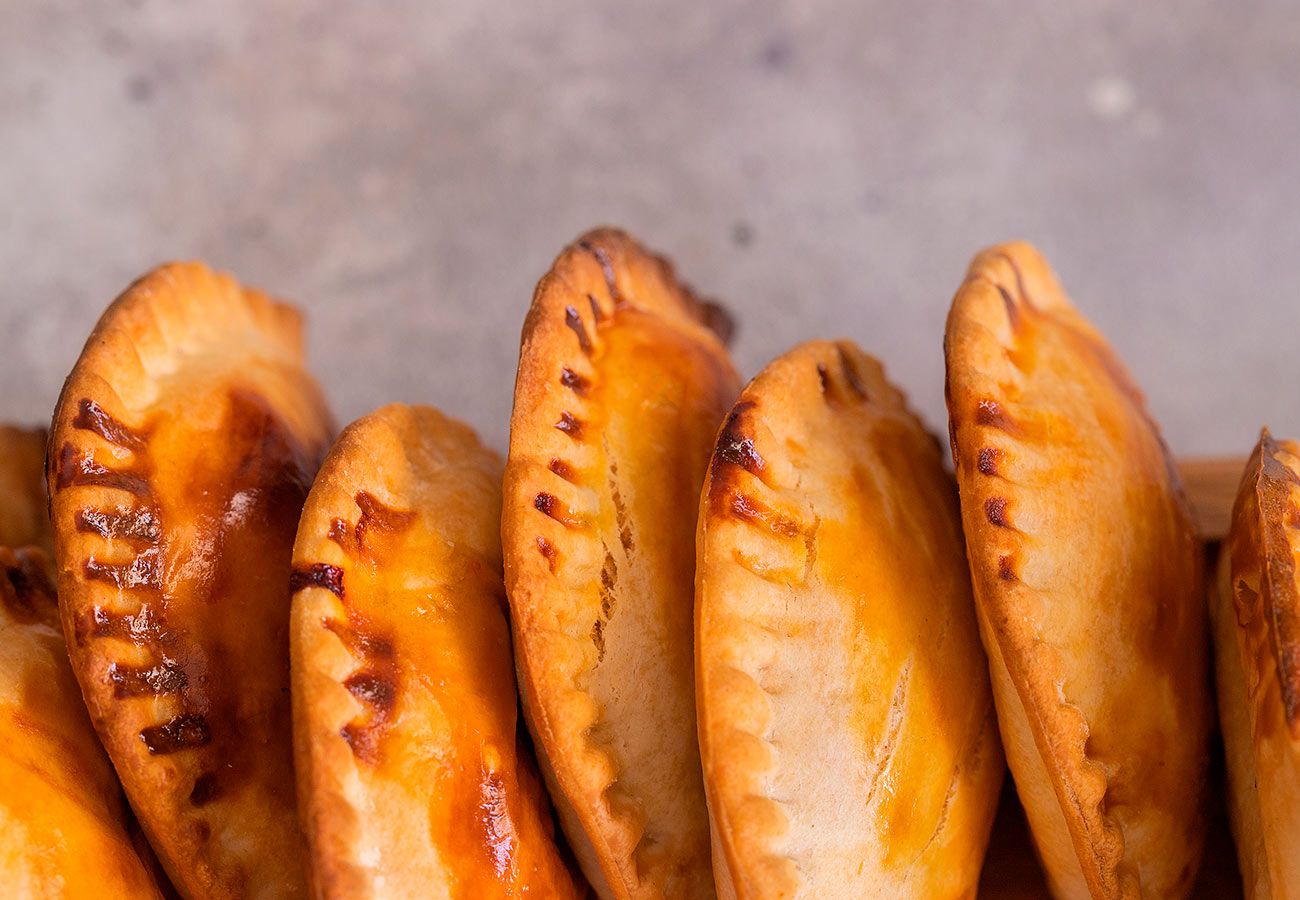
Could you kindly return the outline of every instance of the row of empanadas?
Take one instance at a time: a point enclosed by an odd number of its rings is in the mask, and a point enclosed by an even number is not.
[[[1212,714],[1201,553],[1176,473],[1139,391],[1100,335],[1073,310],[1041,257],[1022,244],[978,255],[952,306],[945,343],[954,480],[941,449],[872,358],[847,341],[806,343],[774,361],[743,389],[725,348],[730,320],[679,282],[670,266],[616,230],[593,231],[566,248],[540,283],[524,326],[508,457],[503,463],[464,426],[426,407],[386,406],[332,437],[333,423],[303,361],[298,313],[197,264],[165,266],[136,283],[105,313],[63,390],[45,453],[52,524],[21,471],[38,467],[43,438],[0,430],[0,545],[54,543],[66,657],[56,639],[39,550],[0,551],[9,576],[0,685],[11,685],[12,772],[48,756],[42,791],[7,792],[6,873],[31,894],[74,894],[81,883],[132,896],[168,888],[132,829],[68,675],[75,672],[93,726],[170,881],[184,897],[580,897],[589,890],[610,898],[963,897],[975,894],[1004,771],[1004,752],[1056,897],[1176,897],[1189,893],[1202,849]],[[1220,700],[1242,869],[1253,896],[1295,896],[1300,833],[1300,632],[1295,559],[1300,543],[1300,456],[1266,436],[1244,476],[1215,607]],[[66,733],[56,753],[38,735]]]
[[[423,408],[388,407],[346,429],[323,463],[333,427],[318,388],[304,369],[299,316],[293,309],[193,264],[162,267],[135,284],[106,311],[64,388],[49,443],[48,472],[66,645],[100,737],[173,884],[185,897],[212,897],[579,896],[583,893],[553,835],[551,812],[518,729],[499,541],[501,464],[465,427]]]

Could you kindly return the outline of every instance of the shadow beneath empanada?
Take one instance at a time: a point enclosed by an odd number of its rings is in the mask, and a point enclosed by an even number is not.
[[[980,882],[979,897],[993,900],[1040,900],[1049,896],[1044,876],[1033,849],[1023,811],[1018,801],[1012,781],[1008,773],[1000,801]],[[1223,804],[1224,774],[1221,753],[1216,753],[1211,772],[1212,802],[1206,845],[1196,886],[1191,896],[1195,900],[1239,900],[1243,895],[1234,846]]]

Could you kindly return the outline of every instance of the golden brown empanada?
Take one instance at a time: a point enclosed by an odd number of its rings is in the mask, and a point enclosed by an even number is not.
[[[956,898],[974,896],[1004,773],[985,658],[977,631],[954,486],[944,468],[941,450],[876,363],[849,341],[804,343],[772,363],[744,389],[719,436],[701,499],[697,571],[697,697],[701,754],[715,841],[715,874],[721,896],[747,898],[826,897]]]
[[[506,577],[524,708],[562,822],[584,871],[604,898],[693,898],[713,895],[708,828],[695,729],[692,629],[695,514],[712,438],[738,387],[736,374],[716,333],[718,314],[678,283],[668,263],[647,253],[620,231],[591,231],[563,252],[539,285],[524,327],[506,473],[502,522]]]
[[[1300,555],[1300,445],[1293,441],[1273,439],[1265,429],[1243,475],[1228,538],[1221,553],[1218,586],[1210,609],[1215,640],[1220,720],[1224,737],[1229,781],[1229,808],[1247,898],[1300,898],[1300,586],[1296,566]]]
[[[978,254],[953,302],[945,338],[950,429],[979,621],[990,664],[1003,745],[1054,893],[1057,897],[1178,897],[1186,894],[1195,876],[1202,847],[1207,748],[1210,723],[1201,556],[1178,479],[1145,401],[1104,339],[1071,306],[1045,261],[1027,244],[1007,244]]]
[[[303,367],[300,315],[295,311],[198,264],[170,264],[132,285],[103,315],[66,383],[54,416],[48,464],[63,623],[74,667],[95,724],[145,830],[174,883],[186,896],[267,898],[305,895],[303,844],[295,812],[289,700],[288,635],[290,558],[298,516],[331,428],[321,393]]]
[[[15,550],[0,546],[0,884],[8,897],[158,897],[160,892],[133,845],[120,786],[87,717],[81,695],[68,663],[47,557],[36,546]],[[39,477],[41,465],[38,456],[32,472]]]
[[[46,433],[44,429],[25,429],[0,424],[0,546],[14,547],[37,546],[49,553],[52,548],[45,487],[42,476],[43,462],[46,446]]]
[[[500,534],[501,460],[466,427],[427,407],[387,406],[346,428],[323,465],[304,509],[294,553],[292,634],[295,725],[300,802],[312,852],[317,896],[338,898],[437,897],[457,898],[576,897],[583,895],[556,847],[551,813],[527,746],[517,743],[517,698],[501,569]]]

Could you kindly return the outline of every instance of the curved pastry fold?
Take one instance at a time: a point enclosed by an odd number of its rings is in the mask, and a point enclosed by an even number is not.
[[[348,426],[327,456],[306,503],[294,549],[292,634],[294,709],[300,802],[313,856],[313,877],[318,897],[356,898],[430,895],[468,900],[527,896],[582,897],[554,841],[554,824],[534,764],[517,731],[518,707],[502,576],[500,542],[501,460],[466,427],[429,408],[390,405]]]
[[[1004,773],[986,662],[977,631],[954,486],[944,469],[941,450],[876,362],[847,341],[805,343],[770,364],[743,391],[719,435],[701,500],[697,572],[697,680],[701,753],[715,839],[715,871],[722,896],[749,898],[806,897],[969,897],[975,892]]]
[[[74,668],[95,725],[150,840],[175,885],[187,896],[268,898],[305,895],[306,885],[294,798],[288,682],[289,569],[293,538],[303,501],[332,429],[321,394],[304,367],[299,313],[198,264],[171,264],[142,277],[106,310],[67,381],[54,415],[47,472],[56,548],[62,621]]]
[[[715,430],[738,388],[736,374],[716,333],[724,319],[680,284],[666,262],[649,254],[620,231],[590,232],[563,252],[540,283],[524,327],[506,473],[502,527],[506,577],[525,712],[562,823],[586,875],[605,898],[707,897],[713,895],[708,827],[695,730],[692,635],[695,514]]]
[[[8,897],[161,897],[155,882],[133,846],[125,805],[117,779],[92,728],[67,659],[47,557],[37,548],[12,549],[0,546],[0,881]],[[32,471],[39,476],[39,458]]]
[[[1058,897],[1175,897],[1187,894],[1196,873],[1202,846],[1206,759],[1210,720],[1200,551],[1176,473],[1143,398],[1105,340],[1071,306],[1045,261],[1027,244],[1008,244],[978,254],[952,305],[945,342],[950,430],[981,634],[988,652],[1004,748],[1054,894]]]
[[[1230,532],[1221,554],[1218,583],[1211,607],[1216,657],[1220,718],[1224,737],[1229,783],[1229,809],[1247,898],[1300,897],[1300,579],[1296,573],[1300,553],[1300,443],[1274,439],[1265,429],[1246,467],[1234,507]]]

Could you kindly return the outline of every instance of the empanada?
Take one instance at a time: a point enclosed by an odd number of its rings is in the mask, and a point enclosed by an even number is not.
[[[1219,708],[1229,776],[1229,808],[1247,898],[1300,898],[1300,585],[1296,566],[1300,555],[1300,443],[1273,439],[1265,429],[1243,475],[1228,538],[1221,552],[1218,584],[1211,607],[1216,656]]]
[[[506,576],[524,708],[561,821],[586,875],[604,898],[708,897],[713,893],[707,820],[695,728],[692,629],[695,515],[713,436],[738,387],[736,374],[713,327],[721,327],[719,314],[678,283],[670,266],[618,231],[591,231],[563,252],[540,283],[525,323],[506,468],[502,525]]]
[[[501,460],[466,427],[426,407],[391,405],[348,426],[326,459],[306,503],[294,550],[292,636],[295,742],[301,808],[311,847],[317,896],[338,898],[443,897],[458,899],[582,896],[554,841],[554,823],[528,748],[518,743],[518,706],[501,569],[500,534]]]
[[[118,780],[92,728],[68,662],[47,558],[36,546],[15,550],[0,546],[0,884],[8,897],[160,897],[157,885],[136,851],[127,828],[127,813]],[[33,470],[39,476],[39,458]]]
[[[986,663],[977,630],[954,487],[938,446],[876,363],[848,341],[806,343],[771,363],[742,393],[719,436],[701,500],[697,571],[697,679],[701,755],[715,839],[715,872],[722,896],[746,898],[829,897],[952,898],[974,896],[1004,773]]]
[[[1027,244],[1007,244],[978,254],[952,305],[945,342],[951,437],[975,597],[990,667],[1004,748],[1053,892],[1058,897],[1175,897],[1185,895],[1195,876],[1202,847],[1208,737],[1211,723],[1200,550],[1176,473],[1142,396],[1104,338],[1073,309],[1043,258]]]
[[[319,389],[304,369],[299,313],[194,263],[160,267],[131,286],[103,315],[66,383],[54,415],[48,463],[62,618],[74,667],[95,724],[145,830],[173,882],[186,896],[267,898],[305,895],[303,844],[295,810],[289,699],[288,636],[290,559],[298,515],[332,428]]]
[[[41,476],[46,445],[45,429],[24,429],[0,424],[0,546],[12,547],[37,546],[49,553],[52,549],[45,485]]]

